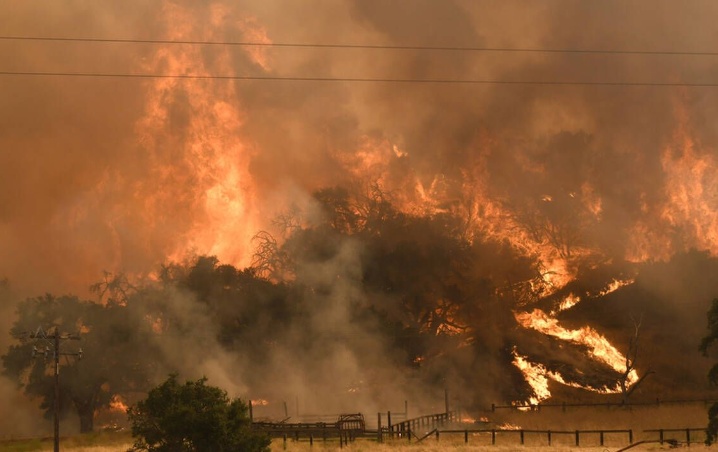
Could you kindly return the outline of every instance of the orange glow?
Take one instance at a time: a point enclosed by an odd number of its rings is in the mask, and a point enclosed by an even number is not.
[[[250,244],[252,235],[260,229],[253,182],[248,167],[254,150],[244,142],[242,135],[245,114],[241,109],[234,83],[226,80],[205,80],[155,79],[146,85],[146,102],[144,114],[135,126],[139,142],[149,161],[148,173],[143,182],[136,185],[135,198],[142,204],[143,220],[159,235],[173,239],[165,253],[168,259],[178,261],[193,253],[215,255],[223,262],[238,265],[247,265],[251,256]],[[199,23],[190,10],[171,2],[165,2],[164,7],[168,40],[187,40],[192,39],[215,40],[221,38],[221,30],[232,27],[253,40],[268,42],[265,31],[251,18],[233,19],[227,7],[216,5],[211,8],[211,24]],[[215,73],[234,74],[233,62],[228,49],[217,49],[210,59],[199,46],[183,45],[159,47],[151,59],[143,63],[142,71],[202,75]],[[250,48],[249,59],[263,70],[269,70],[269,60],[262,49]]]
[[[623,280],[615,279],[610,283],[603,289],[599,292],[598,296],[601,297],[611,293],[623,287],[634,283],[636,279],[629,279]]]
[[[514,358],[513,363],[523,374],[526,381],[532,389],[535,395],[528,399],[529,404],[534,405],[538,404],[543,400],[548,399],[551,395],[548,386],[547,369],[542,365],[529,362],[526,357],[519,355],[514,349],[513,354]]]
[[[111,399],[109,406],[109,412],[117,412],[126,413],[129,407],[123,402],[122,398],[118,395],[114,395]]]
[[[633,225],[630,243],[627,250],[627,260],[637,262],[649,260],[668,260],[674,253],[694,248],[707,251],[714,256],[718,254],[718,181],[714,176],[718,171],[718,162],[714,156],[716,150],[704,147],[692,129],[688,109],[678,101],[674,112],[678,122],[671,140],[664,148],[661,161],[665,179],[663,203],[654,207],[645,202],[641,209],[644,216]]]
[[[555,315],[557,313],[571,308],[580,302],[581,298],[575,294],[571,293],[562,300],[558,307],[555,311],[552,311],[551,315]]]
[[[587,326],[576,330],[568,330],[558,325],[558,320],[550,317],[540,309],[535,309],[531,312],[525,312],[515,313],[516,320],[524,327],[533,329],[550,336],[574,343],[584,345],[589,348],[589,356],[608,365],[616,371],[622,374],[626,369],[626,359],[608,340],[593,329]],[[639,380],[636,370],[632,370],[628,376],[628,387]],[[607,387],[598,392],[612,393],[621,392],[618,384],[611,388]]]
[[[520,430],[523,428],[522,427],[516,424],[508,423],[504,423],[499,425],[498,424],[498,428],[502,430]]]
[[[716,198],[718,194],[718,181],[715,177],[718,169],[712,150],[704,149],[689,128],[687,112],[683,109],[678,110],[679,124],[674,134],[673,143],[665,149],[662,162],[667,179],[666,190],[667,202],[660,216],[673,228],[678,228],[683,231],[693,246],[710,251],[714,255],[718,254],[718,216]]]

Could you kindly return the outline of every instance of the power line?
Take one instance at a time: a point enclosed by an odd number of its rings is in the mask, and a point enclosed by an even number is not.
[[[160,40],[138,39],[99,38],[45,37],[19,36],[0,36],[0,40],[60,42],[107,43],[156,44],[169,45],[173,44],[219,46],[269,47],[336,49],[403,50],[426,51],[484,52],[527,53],[548,53],[633,55],[693,56],[718,56],[718,52],[698,51],[664,51],[630,50],[582,49],[536,48],[486,47],[464,46],[412,46],[390,45],[352,44],[291,43],[287,42],[274,42],[270,43],[243,41],[212,41],[190,40]]]
[[[326,77],[269,76],[213,75],[165,74],[94,73],[88,72],[43,72],[21,71],[0,71],[0,76],[62,77],[95,78],[163,79],[208,80],[259,81],[325,82],[372,83],[423,84],[485,85],[531,85],[554,86],[615,86],[658,87],[718,87],[718,82],[710,83],[670,82],[622,82],[600,81],[561,81],[519,80],[467,79],[426,79],[404,78],[360,78]]]

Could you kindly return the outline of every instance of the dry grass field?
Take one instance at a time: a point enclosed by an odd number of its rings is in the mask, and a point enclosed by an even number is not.
[[[307,439],[299,441],[277,439],[272,442],[272,452],[286,451],[291,452],[341,451],[346,452],[428,452],[453,451],[492,452],[525,451],[565,452],[571,451],[592,452],[614,452],[628,445],[626,433],[605,433],[603,446],[599,446],[599,435],[590,433],[582,434],[579,448],[575,446],[575,440],[573,434],[553,434],[552,446],[548,447],[545,433],[525,433],[525,445],[520,445],[518,432],[505,432],[496,435],[496,445],[491,445],[491,433],[469,433],[468,444],[464,442],[464,433],[441,434],[438,441],[432,436],[421,442],[398,439],[381,444],[372,439],[360,439],[341,448],[336,439],[324,442],[317,438],[311,447]],[[644,430],[702,428],[706,423],[706,409],[701,403],[696,405],[622,408],[613,407],[569,408],[565,412],[559,408],[531,412],[503,411],[491,414],[491,419],[495,425],[515,426],[528,430],[574,431],[578,430],[617,430],[632,429],[634,442],[657,439],[657,434]],[[132,438],[126,433],[99,433],[62,438],[61,449],[66,452],[124,452],[132,445]],[[0,452],[38,452],[52,451],[52,439],[0,442]],[[690,445],[693,450],[718,450],[718,445],[707,448],[701,443],[704,437],[702,432],[692,432],[692,438],[697,442]],[[648,443],[635,447],[631,451],[670,450],[669,444]],[[665,433],[664,439],[685,440],[685,432]],[[481,428],[480,425],[464,424],[461,428]],[[424,432],[416,432],[421,436]]]
[[[617,451],[621,447],[582,447],[554,446],[550,447],[530,445],[523,446],[517,445],[464,445],[463,441],[443,440],[438,443],[434,442],[416,443],[409,444],[402,441],[397,441],[387,444],[378,444],[374,441],[360,440],[340,448],[336,441],[324,444],[317,441],[311,448],[308,442],[287,442],[286,449],[282,440],[275,440],[271,448],[272,452],[284,451],[289,452],[383,452],[444,452],[448,451],[469,452],[504,452],[515,451],[526,452],[530,451],[547,452],[610,452]],[[100,445],[88,446],[72,445],[70,439],[62,444],[61,451],[66,452],[125,452],[131,445],[130,441],[108,445]],[[44,442],[38,448],[36,444],[29,448],[18,444],[14,446],[0,445],[0,452],[27,452],[34,451],[45,452],[52,451],[52,442]],[[640,445],[630,450],[635,451],[650,451],[669,450],[670,446],[666,443],[663,447],[656,443]],[[717,451],[718,446],[707,447],[695,444],[690,448],[696,450]]]

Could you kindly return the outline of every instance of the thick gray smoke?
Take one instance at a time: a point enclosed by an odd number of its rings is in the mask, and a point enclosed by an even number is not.
[[[251,236],[293,203],[306,205],[307,194],[318,188],[381,177],[389,189],[406,191],[400,199],[416,200],[428,193],[442,202],[472,204],[471,193],[490,198],[521,218],[539,212],[557,223],[571,225],[561,244],[608,259],[659,260],[692,248],[718,253],[715,170],[718,136],[712,120],[718,112],[718,91],[710,87],[634,86],[630,83],[717,83],[718,58],[692,55],[279,47],[262,49],[247,47],[0,40],[0,71],[127,74],[138,73],[391,79],[494,80],[528,84],[481,84],[252,80],[172,80],[108,77],[0,75],[0,278],[7,277],[17,297],[69,292],[84,295],[105,270],[144,274],[157,270],[157,264],[190,252],[217,254],[222,261],[242,266],[251,262]],[[711,0],[676,3],[668,0],[578,2],[398,0],[292,1],[93,1],[49,2],[31,0],[0,6],[2,36],[117,38],[156,40],[269,41],[283,43],[672,52],[706,52],[716,47],[714,25],[718,4]],[[348,244],[337,257],[346,284],[333,287],[323,301],[332,308],[311,321],[342,325],[342,302],[359,295],[351,283],[358,251]],[[205,368],[216,368],[217,383],[231,385],[229,357],[208,357]],[[362,374],[352,356],[339,348],[327,351],[346,373]],[[305,386],[301,376],[282,382],[296,394]],[[378,156],[387,161],[376,166],[382,171],[358,169]],[[3,319],[11,319],[14,308],[6,298],[0,308]],[[324,268],[305,268],[318,279],[329,277]],[[0,350],[6,349],[10,339],[0,334]],[[584,85],[571,82],[613,83],[617,85]],[[695,326],[691,336],[699,336],[703,324]],[[235,381],[232,390],[241,393],[245,388]],[[177,309],[189,308],[178,295]]]

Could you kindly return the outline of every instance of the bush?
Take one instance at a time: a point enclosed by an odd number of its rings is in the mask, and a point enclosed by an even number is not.
[[[177,381],[177,375],[173,374],[164,382],[150,391],[146,399],[128,409],[128,417],[132,425],[132,436],[136,439],[131,451],[165,452],[264,452],[269,451],[270,437],[252,430],[247,405],[239,399],[230,400],[225,391],[219,388],[205,385],[206,377],[196,381],[188,381],[182,386]]]

